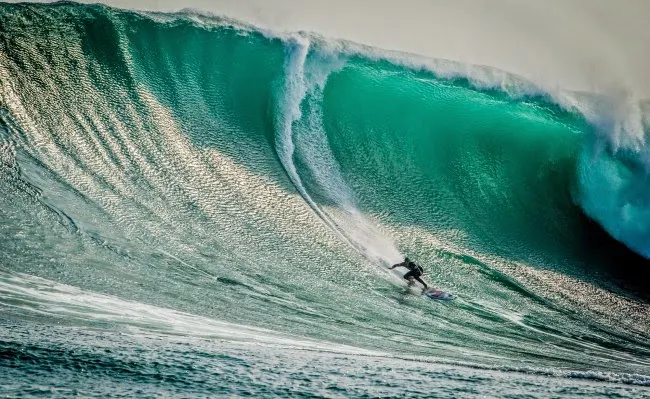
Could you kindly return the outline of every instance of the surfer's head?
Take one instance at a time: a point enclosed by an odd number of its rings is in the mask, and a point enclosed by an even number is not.
[[[409,262],[411,260],[407,257],[405,257],[404,261],[407,262]]]

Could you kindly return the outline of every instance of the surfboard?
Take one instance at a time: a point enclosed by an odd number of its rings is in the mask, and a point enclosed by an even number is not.
[[[423,291],[422,295],[430,299],[439,300],[450,301],[456,298],[453,294],[452,294],[442,291],[436,289],[430,288],[430,289]]]
[[[453,294],[432,288],[428,288],[426,291],[422,291],[414,285],[408,287],[413,291],[420,291],[425,298],[436,300],[450,301],[456,298]],[[404,273],[399,272],[395,269],[389,271],[403,282],[403,277]],[[387,268],[391,267],[388,263],[384,262],[384,266]]]

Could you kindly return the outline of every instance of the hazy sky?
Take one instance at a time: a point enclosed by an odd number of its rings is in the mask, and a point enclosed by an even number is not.
[[[639,97],[650,98],[650,0],[342,0],[127,0],[109,0],[100,2],[126,8],[154,10],[177,10],[188,7],[204,10],[280,30],[314,30],[330,37],[340,37],[375,46],[464,62],[494,66],[548,85],[571,89],[602,91],[624,88],[630,89]]]

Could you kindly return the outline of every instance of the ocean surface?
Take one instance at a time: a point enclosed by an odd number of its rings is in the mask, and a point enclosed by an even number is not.
[[[123,11],[101,5],[57,4],[0,4],[0,397],[233,397],[650,398],[650,105],[624,96],[550,90],[502,70],[382,50],[306,32],[278,33],[225,18],[190,11],[172,14]],[[423,265],[430,285],[457,295],[451,303],[426,299],[385,268],[408,256]]]

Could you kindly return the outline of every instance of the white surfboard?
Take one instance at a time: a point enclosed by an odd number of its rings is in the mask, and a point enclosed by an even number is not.
[[[455,299],[454,295],[443,291],[431,288],[428,289],[422,292],[422,295],[430,299],[448,301]]]

